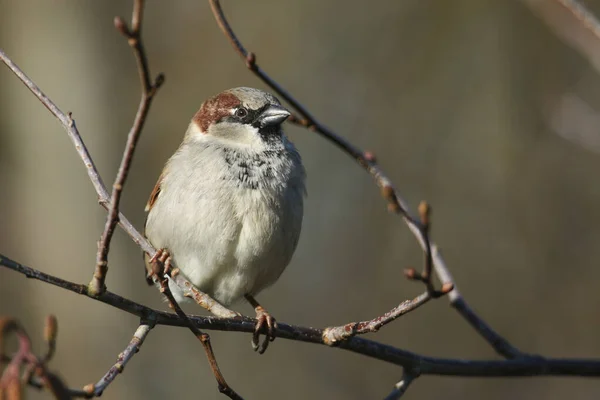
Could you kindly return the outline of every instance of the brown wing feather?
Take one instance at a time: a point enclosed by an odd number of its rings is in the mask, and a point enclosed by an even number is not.
[[[151,193],[148,201],[145,207],[145,212],[149,212],[152,208],[156,201],[161,191],[161,186],[164,174],[164,170],[160,176]],[[146,267],[145,270],[145,274],[146,280],[149,285],[152,285],[153,283],[151,276],[152,266],[149,261],[150,261],[150,257],[144,252],[143,254],[144,262]],[[145,231],[145,227],[147,220],[147,216],[144,225],[144,236],[146,237]]]
[[[145,207],[145,211],[148,212],[151,210],[157,199],[159,195],[161,190],[161,186],[164,174],[164,171],[160,176],[151,193],[148,201]]]

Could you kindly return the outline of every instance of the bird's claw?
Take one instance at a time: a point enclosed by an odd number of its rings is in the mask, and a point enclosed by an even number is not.
[[[252,340],[252,348],[260,354],[265,352],[270,342],[275,341],[275,331],[277,328],[277,324],[275,320],[261,305],[256,308],[256,320],[257,320]],[[259,338],[261,333],[265,334],[264,340],[259,345]]]
[[[168,250],[163,248],[157,250],[153,257],[150,258],[149,262],[153,268],[152,273],[158,277],[166,275],[168,276],[171,271],[171,256]]]

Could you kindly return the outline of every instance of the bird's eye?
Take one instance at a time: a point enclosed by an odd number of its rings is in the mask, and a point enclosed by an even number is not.
[[[236,110],[235,115],[240,118],[243,118],[247,116],[248,115],[248,111],[245,108],[241,107]]]

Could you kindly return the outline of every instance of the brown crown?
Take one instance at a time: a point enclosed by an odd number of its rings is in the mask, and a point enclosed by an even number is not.
[[[203,133],[207,132],[210,125],[217,122],[226,116],[231,115],[230,110],[233,108],[238,107],[241,103],[238,97],[228,92],[223,92],[216,96],[209,99],[203,103],[199,110],[194,116],[192,120],[198,125]]]

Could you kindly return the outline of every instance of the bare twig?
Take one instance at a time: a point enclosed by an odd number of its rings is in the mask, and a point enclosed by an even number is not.
[[[411,300],[406,300],[384,314],[368,321],[353,322],[340,326],[326,328],[323,333],[323,339],[326,344],[330,345],[334,345],[341,341],[357,335],[372,332],[376,332],[382,327],[403,315],[415,310],[433,298],[430,293],[427,291]]]
[[[598,71],[600,71],[600,22],[586,7],[583,2],[574,0],[549,0],[545,1],[535,0],[520,0],[525,4],[542,20],[546,23],[549,27],[559,38],[585,58]]]
[[[132,127],[127,137],[127,141],[118,172],[114,182],[106,223],[99,243],[95,271],[89,286],[90,294],[99,295],[106,289],[105,282],[108,267],[107,261],[111,240],[116,226],[119,220],[119,206],[123,187],[127,178],[137,143],[148,114],[151,104],[155,94],[164,81],[164,76],[160,73],[152,84],[150,80],[150,74],[147,59],[141,37],[142,17],[144,5],[144,0],[135,0],[132,18],[132,29],[128,28],[126,22],[119,17],[115,18],[115,27],[128,39],[128,43],[132,48],[137,61],[142,90],[141,98],[136,116]]]
[[[563,359],[539,357],[522,357],[511,360],[478,360],[448,359],[425,356],[359,337],[353,337],[338,343],[335,347],[346,350],[417,371],[422,375],[437,375],[471,377],[567,376],[600,377],[600,359]],[[0,255],[0,265],[25,275],[27,277],[45,282],[101,302],[141,318],[154,319],[158,325],[189,327],[186,321],[177,315],[152,309],[108,291],[96,297],[87,294],[86,285],[73,283],[28,267]],[[199,329],[253,333],[255,326],[255,319],[245,317],[228,319],[200,316],[188,316],[189,320]],[[326,345],[323,339],[323,330],[290,325],[279,322],[275,335],[280,338],[310,343]]]
[[[217,317],[226,318],[240,317],[240,314],[229,309],[221,304],[205,293],[200,291],[180,274],[172,274],[172,279],[183,292],[185,296],[191,298],[199,305]]]
[[[198,339],[201,343],[205,351],[209,364],[217,382],[219,391],[232,399],[242,399],[228,384],[220,370],[213,351],[209,335],[199,330],[198,328],[190,319],[181,308],[173,296],[168,285],[168,279],[171,277],[165,276],[164,278],[160,279],[161,291],[168,300],[171,306],[179,317]]]
[[[580,22],[582,26],[589,30],[597,39],[600,39],[600,22],[581,2],[574,0],[554,0],[561,5],[576,18]]]
[[[447,267],[443,259],[437,246],[433,245],[431,253],[432,253],[433,264],[437,274],[442,282],[446,282],[452,285],[453,289],[448,296],[451,306],[456,309],[459,313],[493,348],[497,353],[508,359],[513,359],[528,356],[516,348],[494,330],[471,309],[456,286],[454,280]]]
[[[104,391],[124,369],[129,360],[138,352],[145,339],[154,325],[153,321],[142,320],[135,332],[130,342],[122,353],[118,354],[117,361],[97,383],[87,385],[82,389],[86,396],[87,397],[101,396]]]
[[[51,360],[55,352],[56,348],[56,342],[58,330],[58,323],[56,318],[53,314],[46,317],[44,331],[44,339],[47,345],[47,351],[43,358],[42,357],[42,362],[46,363]]]
[[[31,341],[26,332],[16,319],[8,317],[0,318],[0,354],[2,361],[9,363],[2,372],[0,379],[0,399],[18,399],[22,398],[22,384],[35,382],[35,386],[48,389],[56,399],[66,400],[72,398],[76,392],[69,390],[65,385],[60,378],[47,370],[46,365],[46,360],[38,358],[32,351]],[[18,351],[11,357],[6,355],[4,349],[5,337],[12,333],[17,336],[18,344]],[[50,340],[55,340],[56,330],[51,324],[56,321],[52,316],[46,319],[47,323],[45,331],[46,335],[55,337]],[[20,372],[24,366],[24,373],[21,379]]]
[[[418,375],[413,373],[408,373],[405,371],[402,378],[399,382],[395,384],[394,388],[390,394],[384,400],[396,400],[403,396],[414,379],[418,377]]]
[[[421,280],[426,284],[427,290],[423,293],[411,300],[406,300],[401,303],[388,312],[369,321],[353,322],[340,326],[327,328],[324,330],[323,337],[325,344],[334,345],[353,336],[372,332],[376,332],[385,325],[406,314],[419,308],[430,300],[434,298],[440,297],[450,292],[453,288],[453,284],[448,281],[443,284],[441,290],[434,290],[430,280],[424,277],[425,273],[419,274],[413,269],[408,269],[406,272],[407,277],[411,279]],[[431,255],[425,258],[431,260]]]
[[[418,209],[421,225],[421,234],[425,242],[424,254],[425,258],[424,267],[421,277],[426,284],[429,292],[433,292],[433,287],[431,283],[432,258],[431,253],[431,244],[429,236],[430,232],[430,216],[431,210],[429,205],[423,200],[419,205]]]
[[[71,117],[70,112],[68,116],[60,110],[53,101],[49,99],[32,80],[0,49],[0,58],[7,66],[28,88],[41,102],[62,124],[75,147],[87,170],[88,175],[94,187],[99,194],[99,199],[101,202],[107,200],[109,196],[101,179],[90,155],[82,140],[80,135],[75,125],[75,121]]]
[[[62,112],[51,99],[49,99],[33,81],[0,49],[0,58],[9,68],[28,88],[40,101],[62,124],[86,168],[86,170],[97,194],[99,203],[107,210],[110,205],[110,196],[87,149],[77,128],[75,122],[70,113],[68,115]],[[119,224],[129,235],[136,244],[140,246],[142,250],[152,256],[156,251],[152,246],[135,228],[122,213],[119,213]]]

